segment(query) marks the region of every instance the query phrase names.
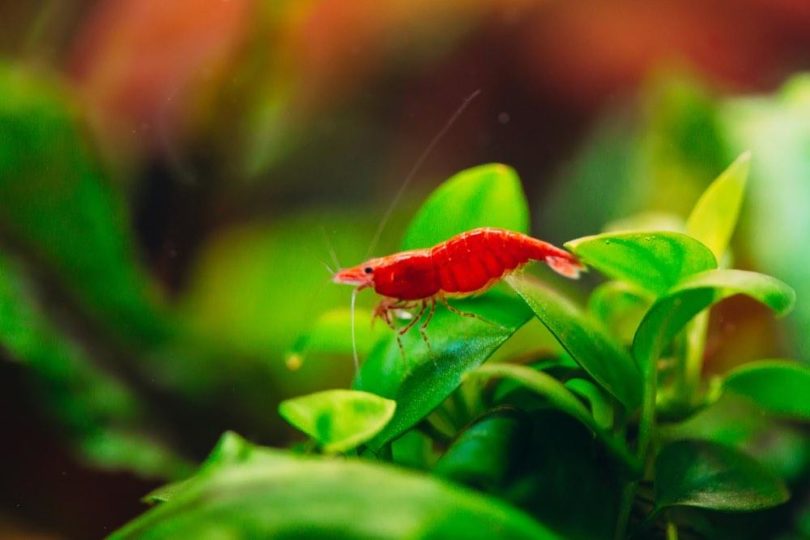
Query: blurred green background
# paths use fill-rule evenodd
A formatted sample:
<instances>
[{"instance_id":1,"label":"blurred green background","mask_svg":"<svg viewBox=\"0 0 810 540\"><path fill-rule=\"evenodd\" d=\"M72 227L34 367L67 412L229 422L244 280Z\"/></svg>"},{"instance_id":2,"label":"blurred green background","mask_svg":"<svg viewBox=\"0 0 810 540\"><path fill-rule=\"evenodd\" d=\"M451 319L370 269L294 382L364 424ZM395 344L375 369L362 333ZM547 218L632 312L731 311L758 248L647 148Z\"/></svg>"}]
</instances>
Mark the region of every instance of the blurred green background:
<instances>
[{"instance_id":1,"label":"blurred green background","mask_svg":"<svg viewBox=\"0 0 810 540\"><path fill-rule=\"evenodd\" d=\"M749 300L732 300L713 312L706 370L718 374L749 360L781 354L810 362L810 74L810 4L797 0L640 1L420 0L43 0L35 3L0 0L0 413L4 429L0 491L0 538L93 538L107 533L144 510L138 498L163 481L181 477L209 451L223 431L231 429L258 443L282 446L295 439L275 411L280 400L319 389L345 387L354 373L343 326L321 336L307 333L324 313L348 307L350 289L331 285L327 266L356 264L367 255L374 231L422 151L469 94L481 91L414 177L372 253L382 255L398 246L403 224L425 193L462 168L490 162L504 162L518 170L530 200L535 235L558 243L599 230L625 215L659 226L682 218L706 185L744 149L753 150L753 177L734 250L736 266L772 273L798 290L798 309L781 325ZM342 339L344 355L321 354L319 342ZM373 294L363 293L361 304L372 306Z\"/></svg>"}]
</instances>

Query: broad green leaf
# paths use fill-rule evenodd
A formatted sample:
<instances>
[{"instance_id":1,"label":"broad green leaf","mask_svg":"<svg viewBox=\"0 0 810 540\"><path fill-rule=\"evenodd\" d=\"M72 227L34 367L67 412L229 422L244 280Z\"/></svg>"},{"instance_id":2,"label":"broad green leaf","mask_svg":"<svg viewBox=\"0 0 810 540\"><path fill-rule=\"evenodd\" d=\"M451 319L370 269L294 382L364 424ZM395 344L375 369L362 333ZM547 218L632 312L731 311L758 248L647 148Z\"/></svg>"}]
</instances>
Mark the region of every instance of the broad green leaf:
<instances>
[{"instance_id":1,"label":"broad green leaf","mask_svg":"<svg viewBox=\"0 0 810 540\"><path fill-rule=\"evenodd\" d=\"M576 419L584 425L593 433L599 437L609 450L627 466L629 470L635 472L639 471L639 465L621 440L617 439L602 429L588 410L565 385L544 372L535 370L525 366L498 363L483 365L471 374L492 377L506 377L514 380L546 398L552 406Z\"/></svg>"},{"instance_id":2,"label":"broad green leaf","mask_svg":"<svg viewBox=\"0 0 810 540\"><path fill-rule=\"evenodd\" d=\"M139 266L122 200L104 174L98 159L93 154L81 125L77 106L70 98L67 89L32 72L0 63L0 231L53 272L94 315L106 321L115 321L112 330L136 341L154 344L162 343L173 332L153 301L151 286Z\"/></svg>"},{"instance_id":3,"label":"broad green leaf","mask_svg":"<svg viewBox=\"0 0 810 540\"><path fill-rule=\"evenodd\" d=\"M394 414L396 402L366 392L337 389L325 391L283 401L279 406L279 412L289 423L310 436L328 453L343 452L354 448L377 434L390 420Z\"/></svg>"},{"instance_id":4,"label":"broad green leaf","mask_svg":"<svg viewBox=\"0 0 810 540\"><path fill-rule=\"evenodd\" d=\"M171 478L183 475L189 470L189 464L156 435L162 428L141 397L110 371L98 366L98 361L70 337L60 333L39 307L32 293L33 287L19 267L0 253L0 347L8 357L26 367L33 376L32 389L51 413L63 424L62 432L84 459L98 467L114 470L130 470L145 476Z\"/></svg>"},{"instance_id":5,"label":"broad green leaf","mask_svg":"<svg viewBox=\"0 0 810 540\"><path fill-rule=\"evenodd\" d=\"M717 262L709 249L698 241L684 234L673 232L625 232L623 233L608 233L580 238L566 243L565 246L574 253L587 265L614 279L630 282L657 295L661 295L685 277L695 273L716 268Z\"/></svg>"},{"instance_id":6,"label":"broad green leaf","mask_svg":"<svg viewBox=\"0 0 810 540\"><path fill-rule=\"evenodd\" d=\"M556 539L556 535L522 512L495 499L473 493L427 476L383 465L359 461L301 457L267 449L252 459L233 465L219 467L204 471L167 501L155 507L111 535L111 540L174 538L287 538L309 539L324 538L356 539L447 538L451 537L475 539L507 538L533 540Z\"/></svg>"},{"instance_id":7,"label":"broad green leaf","mask_svg":"<svg viewBox=\"0 0 810 540\"><path fill-rule=\"evenodd\" d=\"M393 335L379 343L362 365L354 384L355 389L373 393L397 401L397 407L393 419L368 445L376 449L418 423L447 398L461 383L465 374L481 364L532 315L523 302L516 298L491 293L485 296L455 304L459 309L476 314L476 318L466 317L438 307L426 330L429 346L422 339L416 327L402 337L402 351Z\"/></svg>"},{"instance_id":8,"label":"broad green leaf","mask_svg":"<svg viewBox=\"0 0 810 540\"><path fill-rule=\"evenodd\" d=\"M736 448L751 456L777 474L786 482L801 481L806 475L806 465L810 459L810 442L801 424L779 422L771 415L766 414L750 399L729 391L724 393L719 400L682 422L659 424L658 434L659 440L668 441L683 439L697 439L706 440Z\"/></svg>"},{"instance_id":9,"label":"broad green leaf","mask_svg":"<svg viewBox=\"0 0 810 540\"><path fill-rule=\"evenodd\" d=\"M276 450L255 445L246 440L234 432L228 431L221 436L215 447L193 475L183 480L164 485L152 491L142 499L147 503L163 503L175 498L186 490L205 479L206 474L222 469L241 464L264 462L265 463L272 463L280 456Z\"/></svg>"},{"instance_id":10,"label":"broad green leaf","mask_svg":"<svg viewBox=\"0 0 810 540\"><path fill-rule=\"evenodd\" d=\"M737 270L710 270L686 278L656 301L641 323L636 333L633 344L633 354L643 374L650 373L655 361L679 331L696 315L710 306L726 298L740 294L745 295L769 307L779 315L785 315L792 307L795 300L795 293L789 286L772 277L752 272Z\"/></svg>"},{"instance_id":11,"label":"broad green leaf","mask_svg":"<svg viewBox=\"0 0 810 540\"><path fill-rule=\"evenodd\" d=\"M581 366L601 385L629 409L633 410L639 405L641 396L641 380L640 375L633 361L622 346L616 342L576 306L568 300L545 286L519 275L514 275L507 278L508 283L520 294L538 318L551 332L577 363Z\"/></svg>"},{"instance_id":12,"label":"broad green leaf","mask_svg":"<svg viewBox=\"0 0 810 540\"><path fill-rule=\"evenodd\" d=\"M772 414L810 421L810 368L803 363L780 360L763 360L742 365L730 372L726 377L723 384L725 389L736 394L742 395L752 400L760 407Z\"/></svg>"},{"instance_id":13,"label":"broad green leaf","mask_svg":"<svg viewBox=\"0 0 810 540\"><path fill-rule=\"evenodd\" d=\"M513 169L503 164L487 164L465 170L453 176L436 189L422 206L406 231L403 243L403 249L411 249L429 247L447 239L456 234L478 227L498 227L524 233L528 233L528 205L519 178Z\"/></svg>"},{"instance_id":14,"label":"broad green leaf","mask_svg":"<svg viewBox=\"0 0 810 540\"><path fill-rule=\"evenodd\" d=\"M433 470L434 474L480 489L489 490L503 487L519 473L519 468L530 444L532 427L527 414L516 409L503 409L493 411L481 417L459 434L452 444L436 464Z\"/></svg>"},{"instance_id":15,"label":"broad green leaf","mask_svg":"<svg viewBox=\"0 0 810 540\"><path fill-rule=\"evenodd\" d=\"M789 494L786 487L779 478L752 458L729 447L707 441L693 440L675 441L663 448L656 461L656 511L671 506L688 506L727 511L754 511L778 505L788 500Z\"/></svg>"},{"instance_id":16,"label":"broad green leaf","mask_svg":"<svg viewBox=\"0 0 810 540\"><path fill-rule=\"evenodd\" d=\"M716 260L720 261L727 249L730 240L736 226L745 191L746 184L750 166L751 156L750 152L745 152L720 175L706 190L697 202L687 221L687 233L700 241L712 251Z\"/></svg>"},{"instance_id":17,"label":"broad green leaf","mask_svg":"<svg viewBox=\"0 0 810 540\"><path fill-rule=\"evenodd\" d=\"M643 289L622 281L609 281L599 285L591 294L588 300L588 310L590 314L624 342L630 343L636 330L646 311L651 306L651 300Z\"/></svg>"}]
</instances>

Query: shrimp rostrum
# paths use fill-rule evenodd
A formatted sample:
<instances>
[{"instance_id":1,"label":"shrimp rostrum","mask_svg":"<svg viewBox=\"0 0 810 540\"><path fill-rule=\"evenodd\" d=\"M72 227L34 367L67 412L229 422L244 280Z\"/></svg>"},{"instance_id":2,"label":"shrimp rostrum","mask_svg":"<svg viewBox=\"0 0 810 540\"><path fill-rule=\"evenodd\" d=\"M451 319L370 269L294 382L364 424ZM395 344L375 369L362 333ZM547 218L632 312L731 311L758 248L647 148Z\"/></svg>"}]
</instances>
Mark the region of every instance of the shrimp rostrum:
<instances>
[{"instance_id":1,"label":"shrimp rostrum","mask_svg":"<svg viewBox=\"0 0 810 540\"><path fill-rule=\"evenodd\" d=\"M381 318L394 329L391 310L420 308L418 312L398 334L403 335L421 320L427 310L428 314L420 328L423 338L428 343L424 332L434 312L437 301L443 304L450 310L464 316L475 316L455 309L446 299L481 294L508 274L532 261L543 262L559 274L572 279L577 278L584 267L572 254L551 244L517 232L494 228L477 228L457 235L430 248L407 251L369 260L359 265L338 271L333 278L334 283L354 285L359 290L371 287L382 298L374 312L375 318Z\"/></svg>"}]
</instances>

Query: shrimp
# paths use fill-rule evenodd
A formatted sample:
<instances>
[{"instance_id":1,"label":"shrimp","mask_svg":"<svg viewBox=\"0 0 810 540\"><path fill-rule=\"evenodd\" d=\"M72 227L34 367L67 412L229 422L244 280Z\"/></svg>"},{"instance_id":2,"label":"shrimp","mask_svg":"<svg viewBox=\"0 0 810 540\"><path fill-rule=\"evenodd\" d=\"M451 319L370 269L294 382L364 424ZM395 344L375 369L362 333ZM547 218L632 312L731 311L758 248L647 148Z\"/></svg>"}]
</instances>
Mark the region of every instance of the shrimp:
<instances>
[{"instance_id":1,"label":"shrimp","mask_svg":"<svg viewBox=\"0 0 810 540\"><path fill-rule=\"evenodd\" d=\"M431 248L412 250L372 259L356 266L338 271L332 278L335 283L357 286L356 292L371 287L382 298L373 315L383 320L393 329L394 325L390 314L391 310L420 308L418 312L398 333L397 340L401 348L400 336L406 333L421 320L427 310L428 314L419 329L425 343L429 345L425 331L435 311L437 301L459 315L477 317L473 314L460 311L449 304L446 298L476 295L484 292L508 274L532 261L544 262L552 269L565 277L576 279L585 268L572 254L551 244L514 231L486 227L463 232Z\"/></svg>"}]
</instances>

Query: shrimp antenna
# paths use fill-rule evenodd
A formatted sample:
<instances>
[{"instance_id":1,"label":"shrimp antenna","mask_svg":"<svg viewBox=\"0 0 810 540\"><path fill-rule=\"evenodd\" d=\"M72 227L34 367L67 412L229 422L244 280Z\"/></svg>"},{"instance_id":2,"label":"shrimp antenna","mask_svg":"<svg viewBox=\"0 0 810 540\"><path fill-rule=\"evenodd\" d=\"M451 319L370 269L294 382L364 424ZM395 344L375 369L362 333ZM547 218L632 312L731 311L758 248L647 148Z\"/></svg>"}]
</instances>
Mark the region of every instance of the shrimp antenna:
<instances>
[{"instance_id":1,"label":"shrimp antenna","mask_svg":"<svg viewBox=\"0 0 810 540\"><path fill-rule=\"evenodd\" d=\"M333 263L337 269L341 268L336 252L328 234L325 227L322 224L321 228L322 234L329 254Z\"/></svg>"},{"instance_id":2,"label":"shrimp antenna","mask_svg":"<svg viewBox=\"0 0 810 540\"><path fill-rule=\"evenodd\" d=\"M383 216L373 237L366 255L367 258L376 246L379 240L383 230L400 199L420 168L441 140L455 123L472 101L480 95L482 89L477 89L467 97L425 148L407 175Z\"/></svg>"},{"instance_id":3,"label":"shrimp antenna","mask_svg":"<svg viewBox=\"0 0 810 540\"><path fill-rule=\"evenodd\" d=\"M352 293L351 299L350 310L351 337L352 343L352 348L355 371L355 375L359 370L359 358L357 348L355 325L355 307L357 294L359 289L355 288Z\"/></svg>"}]
</instances>

